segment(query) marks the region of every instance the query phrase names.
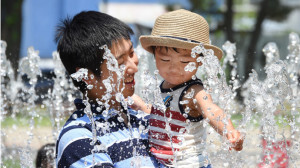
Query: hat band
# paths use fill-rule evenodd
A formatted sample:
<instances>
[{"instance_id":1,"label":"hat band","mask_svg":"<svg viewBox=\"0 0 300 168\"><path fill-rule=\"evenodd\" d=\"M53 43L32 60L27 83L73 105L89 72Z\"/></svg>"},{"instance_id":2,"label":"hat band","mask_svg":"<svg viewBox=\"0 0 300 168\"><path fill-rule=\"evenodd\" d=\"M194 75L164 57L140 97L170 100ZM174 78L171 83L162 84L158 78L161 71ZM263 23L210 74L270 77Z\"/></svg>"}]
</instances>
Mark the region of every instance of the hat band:
<instances>
[{"instance_id":1,"label":"hat band","mask_svg":"<svg viewBox=\"0 0 300 168\"><path fill-rule=\"evenodd\" d=\"M171 36L159 36L161 37L165 37L177 39L189 42L199 43L201 43L197 41L184 38Z\"/></svg>"}]
</instances>

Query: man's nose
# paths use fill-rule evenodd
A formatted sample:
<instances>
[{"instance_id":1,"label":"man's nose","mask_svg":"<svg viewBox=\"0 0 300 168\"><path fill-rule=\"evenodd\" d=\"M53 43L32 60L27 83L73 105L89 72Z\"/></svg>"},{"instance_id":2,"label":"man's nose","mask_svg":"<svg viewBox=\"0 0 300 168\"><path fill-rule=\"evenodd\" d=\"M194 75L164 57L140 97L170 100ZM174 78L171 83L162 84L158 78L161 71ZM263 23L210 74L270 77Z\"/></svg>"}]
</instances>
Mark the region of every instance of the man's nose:
<instances>
[{"instance_id":1,"label":"man's nose","mask_svg":"<svg viewBox=\"0 0 300 168\"><path fill-rule=\"evenodd\" d=\"M130 74L135 74L138 70L138 61L139 63L137 55L134 53L133 56L128 58L127 66L126 69L126 73L132 75Z\"/></svg>"}]
</instances>

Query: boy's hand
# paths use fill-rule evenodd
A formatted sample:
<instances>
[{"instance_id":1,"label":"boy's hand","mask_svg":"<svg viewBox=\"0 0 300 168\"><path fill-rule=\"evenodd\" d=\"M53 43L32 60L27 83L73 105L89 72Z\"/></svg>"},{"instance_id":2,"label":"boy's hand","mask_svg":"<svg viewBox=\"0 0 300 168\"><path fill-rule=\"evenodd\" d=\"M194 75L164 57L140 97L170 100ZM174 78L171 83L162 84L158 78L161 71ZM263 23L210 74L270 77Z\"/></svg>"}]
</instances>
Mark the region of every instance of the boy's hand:
<instances>
[{"instance_id":1,"label":"boy's hand","mask_svg":"<svg viewBox=\"0 0 300 168\"><path fill-rule=\"evenodd\" d=\"M134 100L132 101L134 101L132 105L130 105L131 108L137 111L140 110L145 112L146 113L150 114L151 112L151 105L147 105L138 95L135 94L130 97Z\"/></svg>"},{"instance_id":2,"label":"boy's hand","mask_svg":"<svg viewBox=\"0 0 300 168\"><path fill-rule=\"evenodd\" d=\"M233 131L229 131L231 132L227 134L227 138L231 144L230 151L232 148L237 151L241 151L243 148L244 135L243 137L240 132L236 130L231 130Z\"/></svg>"}]
</instances>

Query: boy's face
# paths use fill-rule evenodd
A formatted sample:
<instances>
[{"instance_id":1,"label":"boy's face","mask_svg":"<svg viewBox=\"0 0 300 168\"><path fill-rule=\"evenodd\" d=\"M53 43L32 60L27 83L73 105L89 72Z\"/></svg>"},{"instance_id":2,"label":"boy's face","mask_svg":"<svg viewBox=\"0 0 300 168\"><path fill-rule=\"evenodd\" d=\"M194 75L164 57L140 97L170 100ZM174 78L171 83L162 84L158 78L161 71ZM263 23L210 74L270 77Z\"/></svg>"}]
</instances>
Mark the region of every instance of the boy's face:
<instances>
[{"instance_id":1,"label":"boy's face","mask_svg":"<svg viewBox=\"0 0 300 168\"><path fill-rule=\"evenodd\" d=\"M133 46L131 41L129 40L122 39L117 42L114 42L110 48L111 52L115 57L119 65L119 67L123 65L125 68L121 81L116 80L118 79L116 72L109 72L108 68L107 67L107 60L104 60L102 64L101 65L101 74L100 78L95 77L96 81L92 90L89 91L89 98L94 97L94 99L98 98L101 99L102 97L106 92L105 85L104 87L103 80L107 79L110 77L114 78L112 83L111 81L111 85L113 88L112 96L112 100L115 100L115 92L113 92L117 90L120 91L123 89L122 93L125 98L134 94L134 88L135 84L134 77L135 74L138 70L137 66L138 64L138 60L137 56L134 51Z\"/></svg>"},{"instance_id":2,"label":"boy's face","mask_svg":"<svg viewBox=\"0 0 300 168\"><path fill-rule=\"evenodd\" d=\"M192 58L191 55L191 50L185 49L177 49L177 51L176 51L172 48L160 47L156 47L155 52L155 54L156 66L159 71L159 73L165 81L163 85L164 88L171 88L178 85L188 81L192 79L192 76L196 74L197 69L193 70L192 72L183 70L189 63L194 62L197 68L198 63L196 62L196 58Z\"/></svg>"}]
</instances>

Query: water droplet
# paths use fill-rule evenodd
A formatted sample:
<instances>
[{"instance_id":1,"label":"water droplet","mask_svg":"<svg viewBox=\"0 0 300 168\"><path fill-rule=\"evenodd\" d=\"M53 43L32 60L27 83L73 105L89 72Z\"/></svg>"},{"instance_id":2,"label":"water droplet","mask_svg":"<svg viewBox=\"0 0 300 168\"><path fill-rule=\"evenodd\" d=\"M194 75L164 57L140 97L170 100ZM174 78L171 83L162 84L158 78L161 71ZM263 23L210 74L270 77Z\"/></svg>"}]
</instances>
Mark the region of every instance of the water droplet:
<instances>
[{"instance_id":1,"label":"water droplet","mask_svg":"<svg viewBox=\"0 0 300 168\"><path fill-rule=\"evenodd\" d=\"M185 128L180 128L179 133L182 134L185 132Z\"/></svg>"},{"instance_id":2,"label":"water droplet","mask_svg":"<svg viewBox=\"0 0 300 168\"><path fill-rule=\"evenodd\" d=\"M189 113L190 112L190 108L188 107L185 108L185 113Z\"/></svg>"},{"instance_id":3,"label":"water droplet","mask_svg":"<svg viewBox=\"0 0 300 168\"><path fill-rule=\"evenodd\" d=\"M223 167L228 167L229 165L229 163L227 162L223 164L225 166Z\"/></svg>"},{"instance_id":4,"label":"water droplet","mask_svg":"<svg viewBox=\"0 0 300 168\"><path fill-rule=\"evenodd\" d=\"M124 119L120 116L117 118L119 122L124 122Z\"/></svg>"},{"instance_id":5,"label":"water droplet","mask_svg":"<svg viewBox=\"0 0 300 168\"><path fill-rule=\"evenodd\" d=\"M133 101L132 97L129 96L127 99L128 106L129 105L133 105L134 103L134 99Z\"/></svg>"},{"instance_id":6,"label":"water droplet","mask_svg":"<svg viewBox=\"0 0 300 168\"><path fill-rule=\"evenodd\" d=\"M193 98L195 91L194 89L190 89L192 90L183 97L190 99Z\"/></svg>"},{"instance_id":7,"label":"water droplet","mask_svg":"<svg viewBox=\"0 0 300 168\"><path fill-rule=\"evenodd\" d=\"M79 70L69 76L73 77L72 78L78 82L82 80L83 79L88 79L88 69L84 68L80 68Z\"/></svg>"},{"instance_id":8,"label":"water droplet","mask_svg":"<svg viewBox=\"0 0 300 168\"><path fill-rule=\"evenodd\" d=\"M101 112L102 108L101 107L97 107L96 110L96 111Z\"/></svg>"},{"instance_id":9,"label":"water droplet","mask_svg":"<svg viewBox=\"0 0 300 168\"><path fill-rule=\"evenodd\" d=\"M91 90L93 87L93 85L87 85L87 89Z\"/></svg>"},{"instance_id":10,"label":"water droplet","mask_svg":"<svg viewBox=\"0 0 300 168\"><path fill-rule=\"evenodd\" d=\"M179 102L181 105L188 104L190 102L188 100L184 100Z\"/></svg>"},{"instance_id":11,"label":"water droplet","mask_svg":"<svg viewBox=\"0 0 300 168\"><path fill-rule=\"evenodd\" d=\"M74 114L72 115L73 119L77 119L77 114Z\"/></svg>"},{"instance_id":12,"label":"water droplet","mask_svg":"<svg viewBox=\"0 0 300 168\"><path fill-rule=\"evenodd\" d=\"M196 68L197 70L196 63L194 62L189 62L188 65L185 66L184 70L189 72L193 72Z\"/></svg>"}]
</instances>

